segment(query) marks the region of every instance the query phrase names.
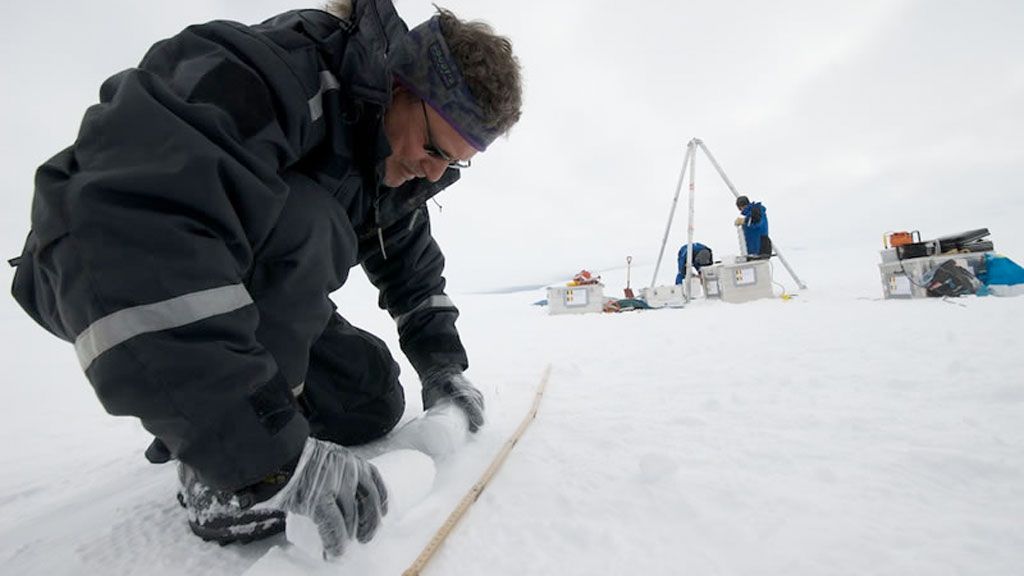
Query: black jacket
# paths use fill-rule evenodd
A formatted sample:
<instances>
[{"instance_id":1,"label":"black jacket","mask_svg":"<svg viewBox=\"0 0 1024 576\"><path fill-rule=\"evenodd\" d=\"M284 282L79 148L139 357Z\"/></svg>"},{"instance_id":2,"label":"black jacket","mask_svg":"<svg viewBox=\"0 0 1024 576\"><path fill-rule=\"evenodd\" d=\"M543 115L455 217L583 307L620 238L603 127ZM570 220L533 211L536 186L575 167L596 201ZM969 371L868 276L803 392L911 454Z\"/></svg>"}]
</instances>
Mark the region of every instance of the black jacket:
<instances>
[{"instance_id":1,"label":"black jacket","mask_svg":"<svg viewBox=\"0 0 1024 576\"><path fill-rule=\"evenodd\" d=\"M309 430L292 397L304 380L309 350L334 311L328 294L344 284L350 267L360 263L380 292L380 304L398 321L401 346L420 375L440 365L468 366L454 323L458 313L444 294L443 255L430 234L426 200L459 178L452 169L437 183L414 179L396 190L380 185L384 160L391 152L381 123L392 89L386 54L408 30L388 0L363 0L348 22L316 10L288 12L255 27L221 20L192 27L153 46L138 67L121 72L103 83L100 103L87 110L77 141L38 169L31 228L12 291L25 310L52 333L74 343L84 370L108 413L140 417L143 425L214 488L233 489L248 485L297 456Z\"/></svg>"}]
</instances>

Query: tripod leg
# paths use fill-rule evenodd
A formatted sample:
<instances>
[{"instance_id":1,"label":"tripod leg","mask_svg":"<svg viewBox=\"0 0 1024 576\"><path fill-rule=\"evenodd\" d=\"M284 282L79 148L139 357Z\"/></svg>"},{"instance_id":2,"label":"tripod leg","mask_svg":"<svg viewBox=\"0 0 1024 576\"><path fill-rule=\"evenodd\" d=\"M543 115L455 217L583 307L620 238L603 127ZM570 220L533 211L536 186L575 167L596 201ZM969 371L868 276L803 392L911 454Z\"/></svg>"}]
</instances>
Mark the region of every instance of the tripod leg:
<instances>
[{"instance_id":1,"label":"tripod leg","mask_svg":"<svg viewBox=\"0 0 1024 576\"><path fill-rule=\"evenodd\" d=\"M674 216L687 167L695 150L694 142L692 139L687 146L687 150L673 199L668 221L661 245L661 247L650 285L652 289L655 285L658 273L663 257L664 252Z\"/></svg>"}]
</instances>

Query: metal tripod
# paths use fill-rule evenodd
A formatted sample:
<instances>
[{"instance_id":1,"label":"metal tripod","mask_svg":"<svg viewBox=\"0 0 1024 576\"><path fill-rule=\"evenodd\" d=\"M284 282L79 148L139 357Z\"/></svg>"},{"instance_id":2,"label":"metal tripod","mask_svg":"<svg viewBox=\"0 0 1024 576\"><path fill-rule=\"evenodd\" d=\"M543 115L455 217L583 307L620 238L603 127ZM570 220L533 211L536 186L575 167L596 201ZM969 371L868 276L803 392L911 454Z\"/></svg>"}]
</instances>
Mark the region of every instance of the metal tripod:
<instances>
[{"instance_id":1,"label":"metal tripod","mask_svg":"<svg viewBox=\"0 0 1024 576\"><path fill-rule=\"evenodd\" d=\"M696 149L701 148L733 195L737 198L741 196L711 153L700 139L694 137L687 145L687 149L673 199L667 224L650 286L653 291L661 264L685 176L689 166L689 199L687 245L687 258L684 285L684 294L687 304L691 299L691 292L690 279L692 275L693 254L694 212ZM800 289L807 288L786 260L778 246L773 239L772 244L774 252ZM746 253L743 237L740 233L740 244L741 252Z\"/></svg>"}]
</instances>

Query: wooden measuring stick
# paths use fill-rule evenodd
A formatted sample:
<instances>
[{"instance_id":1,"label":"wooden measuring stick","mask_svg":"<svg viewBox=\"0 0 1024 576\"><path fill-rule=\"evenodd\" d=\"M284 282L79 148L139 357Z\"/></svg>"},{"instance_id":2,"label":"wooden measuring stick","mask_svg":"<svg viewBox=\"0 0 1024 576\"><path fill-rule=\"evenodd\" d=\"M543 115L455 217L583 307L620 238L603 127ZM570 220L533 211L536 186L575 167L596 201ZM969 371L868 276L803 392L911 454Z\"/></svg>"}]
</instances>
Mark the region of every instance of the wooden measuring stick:
<instances>
[{"instance_id":1,"label":"wooden measuring stick","mask_svg":"<svg viewBox=\"0 0 1024 576\"><path fill-rule=\"evenodd\" d=\"M403 576L419 576L433 556L466 512L479 497L489 482L504 462L519 439L536 416L551 370L550 363L544 371L541 382L538 387L531 409L515 432L505 444L478 482L472 487L438 530L419 556L409 568L403 572Z\"/></svg>"}]
</instances>

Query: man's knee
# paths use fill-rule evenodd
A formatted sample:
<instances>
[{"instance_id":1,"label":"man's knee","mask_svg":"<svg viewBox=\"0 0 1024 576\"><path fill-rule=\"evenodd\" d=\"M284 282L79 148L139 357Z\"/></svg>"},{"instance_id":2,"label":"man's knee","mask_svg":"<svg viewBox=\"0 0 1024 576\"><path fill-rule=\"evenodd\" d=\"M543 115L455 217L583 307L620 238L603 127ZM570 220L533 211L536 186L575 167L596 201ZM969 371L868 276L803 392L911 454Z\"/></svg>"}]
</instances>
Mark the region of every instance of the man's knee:
<instances>
[{"instance_id":1,"label":"man's knee","mask_svg":"<svg viewBox=\"0 0 1024 576\"><path fill-rule=\"evenodd\" d=\"M360 444L382 437L396 425L404 412L405 403L404 392L399 381L400 370L383 341L371 334L355 327L337 316L312 348L305 386L300 402L306 410L314 436L344 445Z\"/></svg>"}]
</instances>

